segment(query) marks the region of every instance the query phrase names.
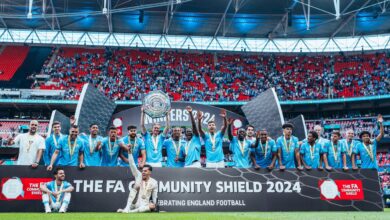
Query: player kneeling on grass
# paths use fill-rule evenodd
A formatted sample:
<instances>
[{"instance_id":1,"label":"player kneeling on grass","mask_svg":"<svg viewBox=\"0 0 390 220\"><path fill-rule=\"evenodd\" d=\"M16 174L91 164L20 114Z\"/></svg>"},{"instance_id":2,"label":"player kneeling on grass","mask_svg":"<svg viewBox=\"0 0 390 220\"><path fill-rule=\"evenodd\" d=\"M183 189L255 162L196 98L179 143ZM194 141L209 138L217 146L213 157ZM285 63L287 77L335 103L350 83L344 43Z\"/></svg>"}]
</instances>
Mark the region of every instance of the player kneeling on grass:
<instances>
[{"instance_id":1,"label":"player kneeling on grass","mask_svg":"<svg viewBox=\"0 0 390 220\"><path fill-rule=\"evenodd\" d=\"M45 184L41 185L40 189L42 192L42 201L44 205L45 211L46 213L50 213L53 211L63 213L65 213L69 205L71 197L71 192L75 189L69 182L65 181L65 171L61 168L56 168L54 174L55 180L49 182Z\"/></svg>"},{"instance_id":2,"label":"player kneeling on grass","mask_svg":"<svg viewBox=\"0 0 390 220\"><path fill-rule=\"evenodd\" d=\"M135 182L133 186L130 191L126 206L124 209L118 209L117 212L125 213L148 212L155 210L156 206L157 198L157 182L155 179L151 178L152 166L146 164L142 169L142 173L138 170L134 162L134 158L130 156L129 160L130 169L132 174L135 178ZM130 155L132 154L131 149L129 152ZM132 149L132 147L129 148Z\"/></svg>"}]
</instances>

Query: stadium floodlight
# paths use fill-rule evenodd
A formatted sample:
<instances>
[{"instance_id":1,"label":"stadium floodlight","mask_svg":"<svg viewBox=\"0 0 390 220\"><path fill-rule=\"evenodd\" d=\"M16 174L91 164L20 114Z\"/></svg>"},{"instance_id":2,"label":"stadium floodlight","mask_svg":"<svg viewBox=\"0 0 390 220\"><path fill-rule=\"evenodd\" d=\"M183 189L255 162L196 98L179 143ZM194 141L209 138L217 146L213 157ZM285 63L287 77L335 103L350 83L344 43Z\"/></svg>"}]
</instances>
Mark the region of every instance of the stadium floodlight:
<instances>
[{"instance_id":1,"label":"stadium floodlight","mask_svg":"<svg viewBox=\"0 0 390 220\"><path fill-rule=\"evenodd\" d=\"M32 8L33 0L29 0L29 7L27 17L29 19L33 18L32 17Z\"/></svg>"},{"instance_id":2,"label":"stadium floodlight","mask_svg":"<svg viewBox=\"0 0 390 220\"><path fill-rule=\"evenodd\" d=\"M311 6L311 0L308 0L307 6L307 10L306 12L305 4L302 4L302 6L303 10L306 23L306 30L310 30L310 14L311 10L310 12ZM304 0L301 0L302 3L304 3Z\"/></svg>"},{"instance_id":3,"label":"stadium floodlight","mask_svg":"<svg viewBox=\"0 0 390 220\"><path fill-rule=\"evenodd\" d=\"M107 7L107 0L104 0L104 6L102 10L103 15L104 14L107 14L107 10L108 12Z\"/></svg>"},{"instance_id":4,"label":"stadium floodlight","mask_svg":"<svg viewBox=\"0 0 390 220\"><path fill-rule=\"evenodd\" d=\"M335 9L335 12L336 20L340 19L340 0L333 0Z\"/></svg>"},{"instance_id":5,"label":"stadium floodlight","mask_svg":"<svg viewBox=\"0 0 390 220\"><path fill-rule=\"evenodd\" d=\"M45 14L46 12L46 0L43 0L42 3L42 14Z\"/></svg>"}]
</instances>

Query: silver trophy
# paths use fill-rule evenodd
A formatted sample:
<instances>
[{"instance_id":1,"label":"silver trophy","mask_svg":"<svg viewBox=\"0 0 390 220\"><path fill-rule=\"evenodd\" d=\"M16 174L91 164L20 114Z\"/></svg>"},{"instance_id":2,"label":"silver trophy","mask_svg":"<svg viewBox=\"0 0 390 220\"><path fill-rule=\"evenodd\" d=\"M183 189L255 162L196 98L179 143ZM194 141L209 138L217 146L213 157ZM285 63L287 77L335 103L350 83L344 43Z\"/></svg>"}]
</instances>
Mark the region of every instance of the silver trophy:
<instances>
[{"instance_id":1,"label":"silver trophy","mask_svg":"<svg viewBox=\"0 0 390 220\"><path fill-rule=\"evenodd\" d=\"M153 118L157 118L164 117L169 111L171 107L171 103L168 95L164 93L158 90L150 92L144 97L143 102L143 107L146 114Z\"/></svg>"}]
</instances>

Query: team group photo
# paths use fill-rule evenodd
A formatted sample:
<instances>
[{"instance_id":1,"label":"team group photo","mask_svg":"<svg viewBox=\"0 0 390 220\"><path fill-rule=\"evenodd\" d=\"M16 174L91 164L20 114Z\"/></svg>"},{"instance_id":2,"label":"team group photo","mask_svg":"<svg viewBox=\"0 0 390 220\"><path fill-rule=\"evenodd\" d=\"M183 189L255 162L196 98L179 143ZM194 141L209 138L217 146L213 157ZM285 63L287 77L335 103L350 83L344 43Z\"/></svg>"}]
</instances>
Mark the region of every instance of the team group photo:
<instances>
[{"instance_id":1,"label":"team group photo","mask_svg":"<svg viewBox=\"0 0 390 220\"><path fill-rule=\"evenodd\" d=\"M346 219L390 219L390 1L386 0L216 0L212 1L200 0L0 0L0 219L137 219Z\"/></svg>"}]
</instances>

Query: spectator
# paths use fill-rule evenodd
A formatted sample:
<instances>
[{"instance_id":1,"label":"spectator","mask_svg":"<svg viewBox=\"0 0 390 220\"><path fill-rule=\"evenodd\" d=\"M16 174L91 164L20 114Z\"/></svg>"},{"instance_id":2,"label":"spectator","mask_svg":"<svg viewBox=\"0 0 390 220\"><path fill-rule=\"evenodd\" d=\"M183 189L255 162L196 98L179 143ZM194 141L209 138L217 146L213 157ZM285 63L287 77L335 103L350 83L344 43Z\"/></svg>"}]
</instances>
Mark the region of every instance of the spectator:
<instances>
[{"instance_id":1,"label":"spectator","mask_svg":"<svg viewBox=\"0 0 390 220\"><path fill-rule=\"evenodd\" d=\"M50 76L50 80L44 84L35 82L33 88L67 89L66 99L78 99L83 83L92 83L101 91L114 100L142 100L142 95L152 90L161 90L170 94L173 100L190 101L245 101L250 99L269 88L274 87L281 100L292 100L338 98L389 94L390 90L390 60L385 53L350 55L334 55L298 56L266 55L262 56L242 54L208 53L187 53L174 51L133 50L108 48L101 49L63 48L59 52L52 66L44 65L42 72Z\"/></svg>"}]
</instances>

